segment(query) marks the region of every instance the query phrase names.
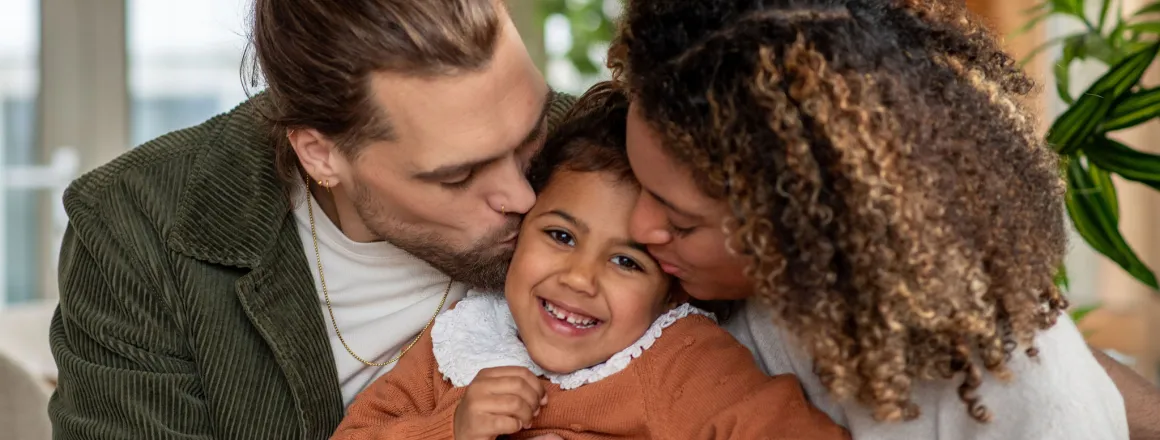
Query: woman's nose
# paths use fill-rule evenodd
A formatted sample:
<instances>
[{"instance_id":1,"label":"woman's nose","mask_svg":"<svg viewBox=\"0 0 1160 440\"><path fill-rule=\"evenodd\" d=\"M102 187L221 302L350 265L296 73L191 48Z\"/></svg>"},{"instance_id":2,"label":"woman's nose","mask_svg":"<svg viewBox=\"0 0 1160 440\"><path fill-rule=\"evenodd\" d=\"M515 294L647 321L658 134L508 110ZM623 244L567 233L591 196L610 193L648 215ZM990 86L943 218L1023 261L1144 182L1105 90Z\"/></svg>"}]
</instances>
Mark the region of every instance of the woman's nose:
<instances>
[{"instance_id":1,"label":"woman's nose","mask_svg":"<svg viewBox=\"0 0 1160 440\"><path fill-rule=\"evenodd\" d=\"M642 192L635 205L630 220L630 234L633 240L647 246L655 246L667 244L672 240L672 236L667 225L663 212L657 202L648 197Z\"/></svg>"}]
</instances>

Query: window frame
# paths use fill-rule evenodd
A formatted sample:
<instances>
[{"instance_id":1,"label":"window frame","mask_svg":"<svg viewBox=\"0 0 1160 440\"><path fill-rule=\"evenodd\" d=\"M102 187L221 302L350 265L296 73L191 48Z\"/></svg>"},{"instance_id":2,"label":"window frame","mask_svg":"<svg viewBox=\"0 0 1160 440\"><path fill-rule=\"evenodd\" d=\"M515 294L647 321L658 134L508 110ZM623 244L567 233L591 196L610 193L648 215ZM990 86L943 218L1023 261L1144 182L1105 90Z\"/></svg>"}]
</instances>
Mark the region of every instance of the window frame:
<instances>
[{"instance_id":1,"label":"window frame","mask_svg":"<svg viewBox=\"0 0 1160 440\"><path fill-rule=\"evenodd\" d=\"M126 151L130 134L126 25L126 0L40 0L39 82L35 146L42 166L63 149L73 149L79 160L78 175L109 161ZM42 291L38 300L53 300L58 297L57 268L60 241L65 224L59 198L60 190L41 191L38 216L44 219L53 219L41 231L42 254L39 266Z\"/></svg>"}]
</instances>

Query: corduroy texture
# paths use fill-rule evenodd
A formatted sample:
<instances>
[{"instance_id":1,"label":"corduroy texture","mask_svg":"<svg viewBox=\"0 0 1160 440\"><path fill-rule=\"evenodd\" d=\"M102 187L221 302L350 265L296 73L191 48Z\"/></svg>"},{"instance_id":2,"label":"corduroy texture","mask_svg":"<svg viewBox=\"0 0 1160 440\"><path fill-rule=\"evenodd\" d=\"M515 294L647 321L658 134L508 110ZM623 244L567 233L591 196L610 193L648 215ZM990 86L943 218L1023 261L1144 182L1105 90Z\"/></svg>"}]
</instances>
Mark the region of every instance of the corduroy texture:
<instances>
[{"instance_id":1,"label":"corduroy texture","mask_svg":"<svg viewBox=\"0 0 1160 440\"><path fill-rule=\"evenodd\" d=\"M51 324L51 345L59 370L59 385L48 406L56 439L323 439L333 433L344 413L324 318L301 241L298 237L288 203L274 176L272 147L254 107L261 95L229 112L194 127L160 137L79 178L65 193L64 202L70 221L61 250L59 272L60 304ZM551 130L574 99L557 94L548 118Z\"/></svg>"},{"instance_id":2,"label":"corduroy texture","mask_svg":"<svg viewBox=\"0 0 1160 440\"><path fill-rule=\"evenodd\" d=\"M542 378L548 399L530 428L509 437L516 440L554 433L568 440L653 439L751 440L755 439L822 440L850 438L848 433L808 403L796 378L791 375L768 377L757 368L749 351L707 317L693 316L681 319L665 329L663 335L625 370L592 384L566 391ZM467 388L456 388L439 373L429 331L393 371L370 386L356 399L333 440L453 440L454 413Z\"/></svg>"}]
</instances>

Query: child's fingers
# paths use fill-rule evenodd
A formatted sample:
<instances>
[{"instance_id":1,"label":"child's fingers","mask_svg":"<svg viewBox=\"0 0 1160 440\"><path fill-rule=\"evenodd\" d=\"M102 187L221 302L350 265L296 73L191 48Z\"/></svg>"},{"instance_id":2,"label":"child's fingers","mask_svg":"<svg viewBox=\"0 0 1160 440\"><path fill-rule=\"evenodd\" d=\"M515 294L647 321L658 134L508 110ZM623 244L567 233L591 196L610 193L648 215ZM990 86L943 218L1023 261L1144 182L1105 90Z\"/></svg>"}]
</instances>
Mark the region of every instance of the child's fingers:
<instances>
[{"instance_id":1,"label":"child's fingers","mask_svg":"<svg viewBox=\"0 0 1160 440\"><path fill-rule=\"evenodd\" d=\"M494 439L498 436L513 434L531 424L520 419L516 414L527 413L519 408L525 406L523 399L511 395L499 396L488 395L483 397L471 400L463 400L457 408L455 422L455 438L474 439L488 438Z\"/></svg>"},{"instance_id":2,"label":"child's fingers","mask_svg":"<svg viewBox=\"0 0 1160 440\"><path fill-rule=\"evenodd\" d=\"M513 396L521 399L530 407L534 410L540 407L542 395L521 379L512 377L497 378L489 379L486 391L489 395L500 396Z\"/></svg>"},{"instance_id":3,"label":"child's fingers","mask_svg":"<svg viewBox=\"0 0 1160 440\"><path fill-rule=\"evenodd\" d=\"M529 426L534 416L538 404L532 404L522 397L511 394L492 395L487 401L485 412L498 416L504 416L513 418L519 421L520 427Z\"/></svg>"},{"instance_id":4,"label":"child's fingers","mask_svg":"<svg viewBox=\"0 0 1160 440\"><path fill-rule=\"evenodd\" d=\"M538 405L543 404L546 392L544 385L533 373L527 369L522 367L498 367L481 371L477 377L481 376L493 379L508 378L520 379L526 386L526 388L532 392L533 396L528 396L530 401ZM502 392L514 393L514 390L508 389ZM506 386L513 386L505 380L505 381Z\"/></svg>"},{"instance_id":5,"label":"child's fingers","mask_svg":"<svg viewBox=\"0 0 1160 440\"><path fill-rule=\"evenodd\" d=\"M508 416L488 413L482 413L472 416L471 428L465 428L460 432L457 428L456 439L463 438L477 439L482 438L487 438L494 439L499 436L503 436L517 433L524 428L524 424L516 418Z\"/></svg>"},{"instance_id":6,"label":"child's fingers","mask_svg":"<svg viewBox=\"0 0 1160 440\"><path fill-rule=\"evenodd\" d=\"M492 416L489 421L491 434L495 436L514 434L525 428L525 424L517 419L509 416Z\"/></svg>"}]
</instances>

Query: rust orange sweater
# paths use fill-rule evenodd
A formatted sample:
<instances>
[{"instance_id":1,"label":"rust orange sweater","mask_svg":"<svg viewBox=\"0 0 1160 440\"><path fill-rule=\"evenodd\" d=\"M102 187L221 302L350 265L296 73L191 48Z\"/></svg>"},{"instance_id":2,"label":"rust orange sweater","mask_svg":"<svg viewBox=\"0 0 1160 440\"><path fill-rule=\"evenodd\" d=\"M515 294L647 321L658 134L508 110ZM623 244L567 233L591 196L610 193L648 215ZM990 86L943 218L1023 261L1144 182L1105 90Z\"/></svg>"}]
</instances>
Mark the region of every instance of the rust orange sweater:
<instances>
[{"instance_id":1,"label":"rust orange sweater","mask_svg":"<svg viewBox=\"0 0 1160 440\"><path fill-rule=\"evenodd\" d=\"M774 439L821 440L850 438L848 433L807 402L796 378L791 375L768 377L758 369L749 351L707 317L691 315L670 325L651 347L619 373L572 390L564 390L543 378L549 401L534 420L532 428L510 436L514 439L526 439L553 432L566 439ZM466 389L453 387L438 370L430 336L427 332L390 373L367 388L356 399L332 439L346 440L397 439L453 440L453 421L456 408Z\"/></svg>"}]
</instances>

